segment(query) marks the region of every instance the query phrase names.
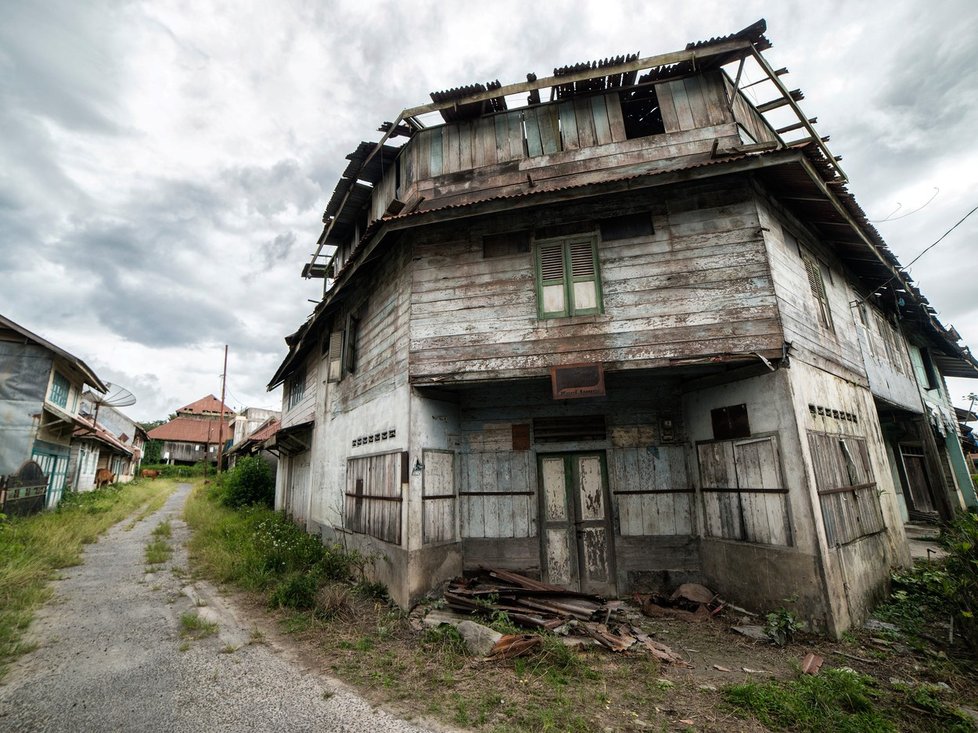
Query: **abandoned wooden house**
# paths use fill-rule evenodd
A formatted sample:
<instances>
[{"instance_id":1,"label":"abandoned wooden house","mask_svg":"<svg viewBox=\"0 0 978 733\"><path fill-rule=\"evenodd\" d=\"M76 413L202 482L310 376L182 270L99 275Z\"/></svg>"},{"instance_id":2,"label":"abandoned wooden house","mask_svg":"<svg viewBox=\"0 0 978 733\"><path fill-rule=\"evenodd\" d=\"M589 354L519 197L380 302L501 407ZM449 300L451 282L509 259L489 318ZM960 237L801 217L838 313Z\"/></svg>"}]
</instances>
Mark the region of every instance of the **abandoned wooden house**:
<instances>
[{"instance_id":1,"label":"abandoned wooden house","mask_svg":"<svg viewBox=\"0 0 978 733\"><path fill-rule=\"evenodd\" d=\"M760 610L781 606L793 595L796 612L834 635L865 617L886 584L890 568L908 561L899 496L912 496L920 472L947 511L961 503L959 480L920 393L947 401L940 373L978 377L975 360L940 323L846 189L843 170L783 79L762 54L769 46L763 21L738 33L649 58L627 56L555 69L552 76L504 86L494 81L431 94L432 103L407 110L381 128L381 142L358 145L326 208L323 234L302 275L325 278L323 299L298 331L286 338L288 353L268 388L284 384L282 427L271 441L280 455L276 501L312 533L379 557L373 571L399 604L410 605L441 582L482 565L518 570L557 584L612 596L699 579L732 601ZM753 69L751 94L770 100L755 105L744 91L745 67Z\"/></svg>"},{"instance_id":2,"label":"abandoned wooden house","mask_svg":"<svg viewBox=\"0 0 978 733\"><path fill-rule=\"evenodd\" d=\"M70 448L74 431L79 425L79 402L85 385L102 392L108 388L85 362L7 318L0 316L0 512L21 514L55 506L59 503L67 482Z\"/></svg>"},{"instance_id":3,"label":"abandoned wooden house","mask_svg":"<svg viewBox=\"0 0 978 733\"><path fill-rule=\"evenodd\" d=\"M200 462L216 463L218 459L218 447L233 439L235 413L213 395L208 395L177 410L173 419L149 431L149 439L163 442L161 457L164 463L175 465L190 465Z\"/></svg>"}]
</instances>

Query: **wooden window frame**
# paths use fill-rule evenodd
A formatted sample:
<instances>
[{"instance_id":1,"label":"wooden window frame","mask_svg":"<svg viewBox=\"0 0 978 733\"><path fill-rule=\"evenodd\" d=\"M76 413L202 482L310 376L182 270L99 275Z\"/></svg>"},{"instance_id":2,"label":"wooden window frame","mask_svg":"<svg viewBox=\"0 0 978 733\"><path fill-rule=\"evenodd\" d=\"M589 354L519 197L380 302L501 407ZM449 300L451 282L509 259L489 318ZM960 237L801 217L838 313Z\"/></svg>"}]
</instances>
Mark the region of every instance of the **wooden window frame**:
<instances>
[{"instance_id":1,"label":"wooden window frame","mask_svg":"<svg viewBox=\"0 0 978 733\"><path fill-rule=\"evenodd\" d=\"M293 374L290 378L288 384L287 410L292 410L301 402L305 395L305 389L306 375L304 369Z\"/></svg>"},{"instance_id":2,"label":"wooden window frame","mask_svg":"<svg viewBox=\"0 0 978 733\"><path fill-rule=\"evenodd\" d=\"M343 350L345 339L343 330L329 332L329 343L327 351L327 382L332 383L336 383L341 381L343 376Z\"/></svg>"},{"instance_id":3,"label":"wooden window frame","mask_svg":"<svg viewBox=\"0 0 978 733\"><path fill-rule=\"evenodd\" d=\"M48 400L53 404L63 409L67 410L68 400L71 390L71 386L69 380L59 372L55 370L53 373Z\"/></svg>"},{"instance_id":4,"label":"wooden window frame","mask_svg":"<svg viewBox=\"0 0 978 733\"><path fill-rule=\"evenodd\" d=\"M536 241L533 248L535 284L539 319L563 318L584 315L595 315L603 313L603 299L597 243L595 237L591 236L579 236ZM562 277L544 280L543 265L543 250L553 247L561 247ZM591 249L592 273L585 275L574 276L573 272L572 247L586 243ZM574 299L574 284L583 282L594 282L596 307L591 308L577 308ZM546 311L544 301L544 287L562 285L564 298L564 308L560 311Z\"/></svg>"},{"instance_id":5,"label":"wooden window frame","mask_svg":"<svg viewBox=\"0 0 978 733\"><path fill-rule=\"evenodd\" d=\"M811 292L816 302L818 318L820 325L829 331L834 333L834 328L829 301L824 279L822 275L822 266L819 260L808 252L802 252L801 257L806 273Z\"/></svg>"}]
</instances>

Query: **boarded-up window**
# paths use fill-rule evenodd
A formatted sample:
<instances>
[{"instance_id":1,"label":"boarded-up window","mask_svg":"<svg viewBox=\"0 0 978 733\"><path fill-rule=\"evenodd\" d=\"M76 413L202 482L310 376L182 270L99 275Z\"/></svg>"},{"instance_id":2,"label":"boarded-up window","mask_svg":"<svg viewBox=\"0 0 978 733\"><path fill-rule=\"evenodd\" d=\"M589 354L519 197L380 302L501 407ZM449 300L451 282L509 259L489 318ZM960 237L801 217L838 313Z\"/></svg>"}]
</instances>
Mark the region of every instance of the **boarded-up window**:
<instances>
[{"instance_id":1,"label":"boarded-up window","mask_svg":"<svg viewBox=\"0 0 978 733\"><path fill-rule=\"evenodd\" d=\"M642 446L616 448L609 456L610 481L618 506L619 531L622 536L661 536L692 535L694 526L693 495L687 472L685 450L683 446Z\"/></svg>"},{"instance_id":2,"label":"boarded-up window","mask_svg":"<svg viewBox=\"0 0 978 733\"><path fill-rule=\"evenodd\" d=\"M393 544L401 544L401 524L402 484L407 481L407 453L396 452L385 454L352 458L348 459L345 501L345 527L354 532L368 535Z\"/></svg>"},{"instance_id":3,"label":"boarded-up window","mask_svg":"<svg viewBox=\"0 0 978 733\"><path fill-rule=\"evenodd\" d=\"M530 453L526 451L508 452L476 452L460 455L459 488L459 510L462 538L506 538L531 537L537 534L537 499L530 487Z\"/></svg>"},{"instance_id":4,"label":"boarded-up window","mask_svg":"<svg viewBox=\"0 0 978 733\"><path fill-rule=\"evenodd\" d=\"M772 545L792 545L792 536L788 514L787 490L783 482L776 436L766 436L742 440L731 440L702 443L697 446L704 509L706 532L708 536Z\"/></svg>"},{"instance_id":5,"label":"boarded-up window","mask_svg":"<svg viewBox=\"0 0 978 733\"><path fill-rule=\"evenodd\" d=\"M600 313L602 309L597 252L592 238L549 242L538 245L536 252L536 275L539 317L546 318Z\"/></svg>"},{"instance_id":6,"label":"boarded-up window","mask_svg":"<svg viewBox=\"0 0 978 733\"><path fill-rule=\"evenodd\" d=\"M455 541L456 523L455 513L456 503L454 473L454 455L451 451L423 450L423 543Z\"/></svg>"},{"instance_id":7,"label":"boarded-up window","mask_svg":"<svg viewBox=\"0 0 978 733\"><path fill-rule=\"evenodd\" d=\"M866 442L863 438L846 435L809 431L808 435L820 504L828 543L832 546L844 544L863 536L882 531L885 527Z\"/></svg>"},{"instance_id":8,"label":"boarded-up window","mask_svg":"<svg viewBox=\"0 0 978 733\"><path fill-rule=\"evenodd\" d=\"M833 326L827 293L825 286L820 264L814 258L807 254L802 254L802 260L805 267L810 289L816 301L816 311L819 322L824 328L832 330Z\"/></svg>"}]
</instances>

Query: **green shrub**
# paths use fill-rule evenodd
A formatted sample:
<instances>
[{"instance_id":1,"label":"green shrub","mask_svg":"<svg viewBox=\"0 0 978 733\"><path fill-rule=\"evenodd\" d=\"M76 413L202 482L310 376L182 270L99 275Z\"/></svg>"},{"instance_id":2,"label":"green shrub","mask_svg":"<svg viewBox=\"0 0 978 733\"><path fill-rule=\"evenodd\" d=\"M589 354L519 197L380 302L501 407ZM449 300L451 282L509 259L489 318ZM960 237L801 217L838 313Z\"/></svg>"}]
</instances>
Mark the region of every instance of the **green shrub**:
<instances>
[{"instance_id":1,"label":"green shrub","mask_svg":"<svg viewBox=\"0 0 978 733\"><path fill-rule=\"evenodd\" d=\"M948 604L948 610L953 614L954 622L961 636L972 651L978 650L978 626L975 616L978 611L978 516L965 512L960 512L954 521L944 528L938 542L948 553L945 562L945 576L942 587L943 594Z\"/></svg>"},{"instance_id":2,"label":"green shrub","mask_svg":"<svg viewBox=\"0 0 978 733\"><path fill-rule=\"evenodd\" d=\"M225 505L234 508L255 505L265 506L272 508L274 504L274 479L267 463L262 459L255 457L247 457L238 461L233 469L227 473L223 480L223 486L224 494L222 500Z\"/></svg>"},{"instance_id":3,"label":"green shrub","mask_svg":"<svg viewBox=\"0 0 978 733\"><path fill-rule=\"evenodd\" d=\"M319 581L315 574L307 572L294 571L285 575L272 592L269 597L270 604L275 607L284 607L302 610L313 608L316 604Z\"/></svg>"}]
</instances>

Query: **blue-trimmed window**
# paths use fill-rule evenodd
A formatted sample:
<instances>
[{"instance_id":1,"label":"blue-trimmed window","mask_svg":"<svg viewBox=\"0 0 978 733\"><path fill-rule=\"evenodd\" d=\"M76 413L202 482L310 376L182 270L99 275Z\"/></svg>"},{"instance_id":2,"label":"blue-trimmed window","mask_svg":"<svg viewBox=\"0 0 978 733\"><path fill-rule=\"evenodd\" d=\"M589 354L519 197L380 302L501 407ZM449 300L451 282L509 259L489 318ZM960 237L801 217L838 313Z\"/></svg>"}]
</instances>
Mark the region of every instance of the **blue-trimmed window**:
<instances>
[{"instance_id":1,"label":"blue-trimmed window","mask_svg":"<svg viewBox=\"0 0 978 733\"><path fill-rule=\"evenodd\" d=\"M50 402L64 409L67 409L67 403L70 390L70 385L67 379L58 372L54 372L49 398Z\"/></svg>"}]
</instances>

